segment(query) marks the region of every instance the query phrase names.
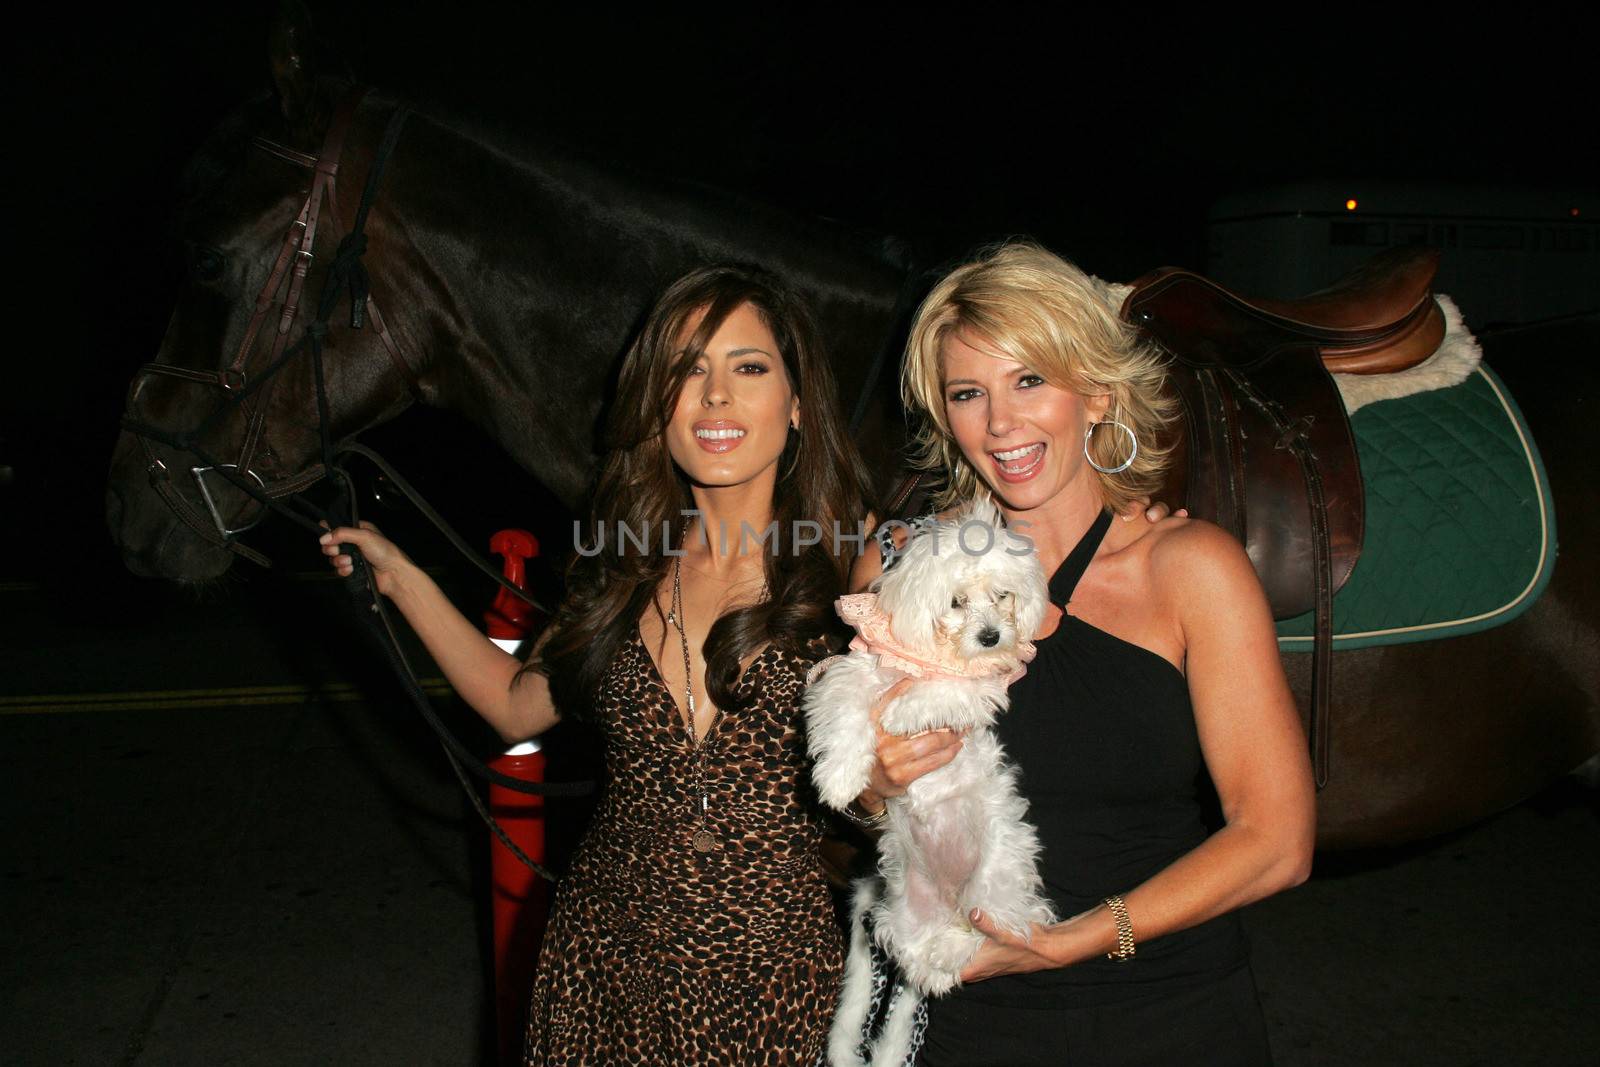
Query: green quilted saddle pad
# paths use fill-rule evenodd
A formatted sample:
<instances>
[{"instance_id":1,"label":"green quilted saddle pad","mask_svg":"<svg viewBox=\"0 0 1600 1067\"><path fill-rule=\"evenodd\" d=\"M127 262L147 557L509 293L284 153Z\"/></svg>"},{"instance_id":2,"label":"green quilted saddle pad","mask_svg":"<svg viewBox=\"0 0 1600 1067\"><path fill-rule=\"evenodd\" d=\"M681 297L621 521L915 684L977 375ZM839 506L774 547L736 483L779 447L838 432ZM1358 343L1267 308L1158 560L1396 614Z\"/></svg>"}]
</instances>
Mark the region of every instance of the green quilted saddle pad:
<instances>
[{"instance_id":1,"label":"green quilted saddle pad","mask_svg":"<svg viewBox=\"0 0 1600 1067\"><path fill-rule=\"evenodd\" d=\"M1348 581L1333 600L1334 648L1347 649L1437 639L1485 630L1516 618L1536 600L1549 582L1556 556L1555 513L1542 460L1519 410L1502 382L1482 364L1466 381L1454 387L1368 404L1351 417L1365 487L1366 525L1364 549ZM1309 613L1278 623L1280 649L1311 652L1313 623Z\"/></svg>"}]
</instances>

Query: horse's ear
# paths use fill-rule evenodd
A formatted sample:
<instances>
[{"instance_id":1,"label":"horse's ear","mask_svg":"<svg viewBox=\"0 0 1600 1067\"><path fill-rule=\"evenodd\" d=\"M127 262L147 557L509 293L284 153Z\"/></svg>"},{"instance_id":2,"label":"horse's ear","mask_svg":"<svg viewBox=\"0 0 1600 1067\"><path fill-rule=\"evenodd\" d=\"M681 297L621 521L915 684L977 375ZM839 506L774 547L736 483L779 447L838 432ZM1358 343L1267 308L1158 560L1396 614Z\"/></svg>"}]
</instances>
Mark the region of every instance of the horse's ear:
<instances>
[{"instance_id":1,"label":"horse's ear","mask_svg":"<svg viewBox=\"0 0 1600 1067\"><path fill-rule=\"evenodd\" d=\"M309 13L299 0L281 0L269 34L269 63L282 117L291 130L300 130L312 124L318 110L316 95L317 88L316 73L312 66L313 34Z\"/></svg>"}]
</instances>

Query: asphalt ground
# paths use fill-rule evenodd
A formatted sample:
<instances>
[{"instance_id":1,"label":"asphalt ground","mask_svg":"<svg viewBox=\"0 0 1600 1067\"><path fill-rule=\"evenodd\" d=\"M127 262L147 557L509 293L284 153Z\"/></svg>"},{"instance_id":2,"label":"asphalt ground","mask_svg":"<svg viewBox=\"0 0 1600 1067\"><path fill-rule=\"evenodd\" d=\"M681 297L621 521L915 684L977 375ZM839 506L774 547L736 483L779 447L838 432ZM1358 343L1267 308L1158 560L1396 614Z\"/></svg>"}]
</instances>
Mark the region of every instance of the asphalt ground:
<instances>
[{"instance_id":1,"label":"asphalt ground","mask_svg":"<svg viewBox=\"0 0 1600 1067\"><path fill-rule=\"evenodd\" d=\"M85 610L56 588L19 581L0 587L0 1035L0 1061L9 1064L489 1064L494 1043L485 835L431 737L355 630L336 586L311 576L257 581L201 603L153 584L110 598L116 610ZM1382 852L1320 856L1310 883L1246 911L1257 975L1278 1064L1591 1064L1600 1045L1600 815L1593 792L1565 782L1503 815L1447 838ZM469 714L441 697L441 710L478 745ZM582 821L578 804L554 815L553 828L571 834ZM464 607L487 597L476 587L456 592Z\"/></svg>"}]
</instances>

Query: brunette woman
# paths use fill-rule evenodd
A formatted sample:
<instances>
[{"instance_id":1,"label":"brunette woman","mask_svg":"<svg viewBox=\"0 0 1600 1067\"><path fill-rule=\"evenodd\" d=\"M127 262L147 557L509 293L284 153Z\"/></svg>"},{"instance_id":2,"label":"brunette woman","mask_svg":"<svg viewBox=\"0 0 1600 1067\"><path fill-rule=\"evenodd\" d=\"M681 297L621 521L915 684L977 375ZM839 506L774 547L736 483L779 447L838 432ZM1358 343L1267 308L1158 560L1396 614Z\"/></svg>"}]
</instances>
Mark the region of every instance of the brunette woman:
<instances>
[{"instance_id":1,"label":"brunette woman","mask_svg":"<svg viewBox=\"0 0 1600 1067\"><path fill-rule=\"evenodd\" d=\"M395 546L370 527L335 530L321 540L341 573L350 567L338 544L355 543L460 694L509 742L534 737L566 715L590 719L603 736L608 778L592 823L556 895L533 990L526 1054L528 1064L807 1064L822 1048L840 969L840 938L818 854L820 827L810 796L798 700L854 557L848 536L864 529L866 478L838 411L836 387L805 310L785 284L761 270L716 266L683 277L664 293L622 364L588 525L580 532L566 599L527 667L494 647Z\"/></svg>"}]
</instances>

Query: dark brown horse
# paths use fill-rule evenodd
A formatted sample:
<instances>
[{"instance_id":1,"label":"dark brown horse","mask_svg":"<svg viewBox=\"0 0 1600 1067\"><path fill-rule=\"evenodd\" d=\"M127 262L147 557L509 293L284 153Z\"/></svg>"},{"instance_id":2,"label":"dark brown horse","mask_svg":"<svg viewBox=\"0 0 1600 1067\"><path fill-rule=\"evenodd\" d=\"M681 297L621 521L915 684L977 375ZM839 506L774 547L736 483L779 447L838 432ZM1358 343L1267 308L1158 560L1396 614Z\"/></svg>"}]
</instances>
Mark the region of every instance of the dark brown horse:
<instances>
[{"instance_id":1,"label":"dark brown horse","mask_svg":"<svg viewBox=\"0 0 1600 1067\"><path fill-rule=\"evenodd\" d=\"M894 467L900 420L893 398L894 359L879 360L914 289L907 266L882 242L700 189L623 176L508 136L418 114L405 126L368 226L371 291L424 402L461 412L569 506L578 502L595 454L594 430L616 359L652 298L669 280L694 264L732 259L760 262L784 273L807 294L825 330L846 400L867 395L861 443L886 483ZM1534 608L1507 626L1465 638L1337 654L1331 782L1320 798L1320 843L1331 848L1397 843L1459 827L1520 800L1600 749L1600 609L1596 605L1597 490L1586 475L1596 436L1579 403L1596 403L1594 365L1545 361L1508 341L1488 355L1516 393L1545 453L1557 504L1562 553L1550 588ZM279 97L249 104L217 130L189 170L181 220L193 267L156 361L213 372L236 352L289 226L306 197L309 171L252 143L258 135L314 155L338 92L279 61ZM229 551L191 532L150 488L152 462L127 432L112 457L107 519L129 567L138 573L186 581L216 577L233 562ZM342 436L391 420L413 400L404 375L371 329L349 330L340 311L325 342L332 426ZM256 473L266 482L289 480L316 461L316 404L310 368L290 362L266 396ZM349 230L355 199L394 101L369 94L355 114L341 162L340 216L317 242L306 290L315 294L339 233ZM172 428L191 427L218 401L217 389L175 378L143 376L130 392L130 415ZM222 460L241 447L243 415L216 424L203 444ZM232 524L258 507L241 496L221 493L220 519ZM1287 654L1286 663L1304 701L1308 656ZM159 444L154 451L170 471L185 471L194 461ZM175 476L172 488L203 515L197 484ZM268 330L261 336L255 369L267 358Z\"/></svg>"},{"instance_id":2,"label":"dark brown horse","mask_svg":"<svg viewBox=\"0 0 1600 1067\"><path fill-rule=\"evenodd\" d=\"M759 263L781 273L807 297L833 354L843 395L866 396L868 373L893 374L893 359L884 359L909 275L895 244L703 190L633 180L542 149L415 114L406 123L366 229L371 294L398 349L392 358L372 327L352 331L342 305L325 342L332 432L343 437L391 419L419 398L466 415L570 508L578 503L593 465L603 396L628 338L660 290L691 267L728 259ZM283 118L278 99L258 99L224 122L188 168L179 222L192 267L155 363L213 373L233 362L291 226L305 203L313 169L285 157L297 151L315 158L343 86L286 87L280 99L306 101ZM125 432L113 457L108 503L109 525L130 569L141 575L187 580L218 577L232 562L231 553L196 535L150 492L152 457ZM316 461L315 387L307 358L286 364L256 404L264 433L250 470L267 485L291 482ZM291 337L303 332L340 235L350 229L356 201L395 102L369 93L354 116L341 153L337 212L326 201ZM127 415L170 432L192 430L224 397L220 386L163 373L135 378ZM199 443L217 460L231 462L241 451L250 412L243 410L212 425ZM209 520L190 457L155 444L173 489ZM881 402L862 411L861 442L871 454L891 455L896 429ZM213 475L206 480L228 526L244 524L259 508ZM245 379L270 363L276 313L266 315Z\"/></svg>"}]
</instances>

